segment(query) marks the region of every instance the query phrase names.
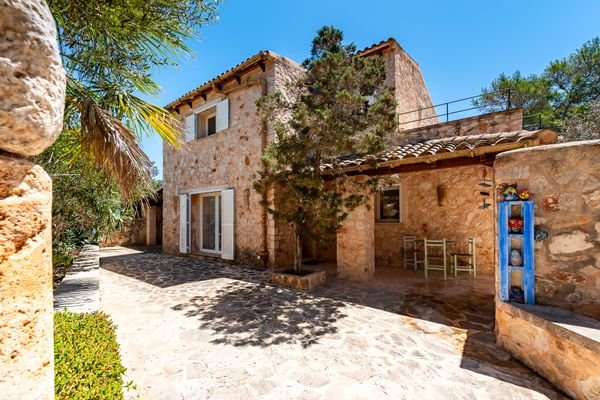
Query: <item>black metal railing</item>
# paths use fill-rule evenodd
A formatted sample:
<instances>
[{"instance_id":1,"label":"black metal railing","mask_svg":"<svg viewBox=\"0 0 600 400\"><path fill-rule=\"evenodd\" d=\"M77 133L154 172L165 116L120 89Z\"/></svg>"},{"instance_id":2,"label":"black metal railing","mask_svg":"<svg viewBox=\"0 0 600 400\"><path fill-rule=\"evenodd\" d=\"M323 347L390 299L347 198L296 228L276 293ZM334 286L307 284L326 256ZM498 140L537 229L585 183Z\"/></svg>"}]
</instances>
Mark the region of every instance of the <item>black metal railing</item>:
<instances>
[{"instance_id":1,"label":"black metal railing","mask_svg":"<svg viewBox=\"0 0 600 400\"><path fill-rule=\"evenodd\" d=\"M540 113L536 114L532 114L524 116L523 115L522 124L522 128L525 130L538 130L543 128L544 126L542 122L542 115L543 114Z\"/></svg>"},{"instance_id":2,"label":"black metal railing","mask_svg":"<svg viewBox=\"0 0 600 400\"><path fill-rule=\"evenodd\" d=\"M493 111L510 110L512 106L510 89L508 89L467 97L456 100L414 110L398 114L400 128L404 125L436 118L441 122L449 122L451 116L458 114L465 113L474 110L484 110ZM481 97L501 94L491 103L484 106L479 105L475 105L474 100ZM417 113L418 118L407 121L401 121L402 116ZM454 109L456 106L461 107L459 104L468 101L470 102L471 107ZM421 114L426 110L434 110L434 114L422 117ZM442 112L438 112L440 108ZM445 121L441 120L445 117Z\"/></svg>"}]
</instances>

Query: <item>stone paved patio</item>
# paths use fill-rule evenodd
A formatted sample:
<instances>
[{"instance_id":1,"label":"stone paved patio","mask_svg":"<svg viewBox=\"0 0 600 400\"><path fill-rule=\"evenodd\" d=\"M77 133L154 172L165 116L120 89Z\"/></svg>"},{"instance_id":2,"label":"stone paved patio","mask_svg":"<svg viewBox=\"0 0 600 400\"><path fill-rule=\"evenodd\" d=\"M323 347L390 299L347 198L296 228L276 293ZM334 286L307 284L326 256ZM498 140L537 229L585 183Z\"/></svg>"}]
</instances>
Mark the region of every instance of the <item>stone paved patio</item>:
<instances>
[{"instance_id":1,"label":"stone paved patio","mask_svg":"<svg viewBox=\"0 0 600 400\"><path fill-rule=\"evenodd\" d=\"M127 395L131 398L152 399L526 399L560 399L564 397L545 381L511 358L494 344L492 277L482 277L473 282L466 278L459 281L425 280L411 272L379 269L374 281L360 284L330 278L326 286L304 293L268 285L268 272L210 261L139 252L122 248L101 249L101 308L110 314L118 327L118 336L128 377L137 384L138 390Z\"/></svg>"}]
</instances>

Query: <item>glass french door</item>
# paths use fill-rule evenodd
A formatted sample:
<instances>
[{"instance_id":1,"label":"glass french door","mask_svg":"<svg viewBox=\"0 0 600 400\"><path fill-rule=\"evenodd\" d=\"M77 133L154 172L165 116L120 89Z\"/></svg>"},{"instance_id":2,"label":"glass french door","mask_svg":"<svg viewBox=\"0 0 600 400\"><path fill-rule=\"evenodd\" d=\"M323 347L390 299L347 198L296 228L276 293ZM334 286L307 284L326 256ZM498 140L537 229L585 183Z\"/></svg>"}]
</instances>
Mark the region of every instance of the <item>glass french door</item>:
<instances>
[{"instance_id":1,"label":"glass french door","mask_svg":"<svg viewBox=\"0 0 600 400\"><path fill-rule=\"evenodd\" d=\"M221 221L221 202L220 200L221 196L217 194L205 194L207 195L202 195L200 205L200 235L201 251L212 252L221 252L221 231L220 227Z\"/></svg>"}]
</instances>

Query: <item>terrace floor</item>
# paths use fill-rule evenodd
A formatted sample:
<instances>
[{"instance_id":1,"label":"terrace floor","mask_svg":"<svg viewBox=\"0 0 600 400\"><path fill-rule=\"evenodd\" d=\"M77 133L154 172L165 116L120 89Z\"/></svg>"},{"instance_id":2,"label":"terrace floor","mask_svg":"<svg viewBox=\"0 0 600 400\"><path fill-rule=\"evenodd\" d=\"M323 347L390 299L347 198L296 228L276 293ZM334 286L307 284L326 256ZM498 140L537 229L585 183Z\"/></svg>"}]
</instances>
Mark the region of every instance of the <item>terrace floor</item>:
<instances>
[{"instance_id":1,"label":"terrace floor","mask_svg":"<svg viewBox=\"0 0 600 400\"><path fill-rule=\"evenodd\" d=\"M138 390L128 393L128 398L160 399L430 399L563 399L564 395L495 345L494 337L493 276L442 280L435 277L425 281L420 273L380 268L372 281L359 283L337 280L331 274L326 285L307 293L270 285L268 272L206 260L178 257L124 248L101 249L101 309L110 314L115 323L128 380L135 381Z\"/></svg>"}]
</instances>

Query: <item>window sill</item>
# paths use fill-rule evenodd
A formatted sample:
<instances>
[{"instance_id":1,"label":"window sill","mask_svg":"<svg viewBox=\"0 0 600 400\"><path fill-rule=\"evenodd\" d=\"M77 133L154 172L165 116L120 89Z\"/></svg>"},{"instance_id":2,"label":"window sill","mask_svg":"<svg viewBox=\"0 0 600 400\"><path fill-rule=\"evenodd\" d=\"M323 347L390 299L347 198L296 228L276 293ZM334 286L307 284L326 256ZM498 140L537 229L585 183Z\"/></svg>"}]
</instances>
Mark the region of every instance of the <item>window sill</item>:
<instances>
[{"instance_id":1,"label":"window sill","mask_svg":"<svg viewBox=\"0 0 600 400\"><path fill-rule=\"evenodd\" d=\"M375 223L378 224L402 224L402 221L392 220L376 220Z\"/></svg>"},{"instance_id":2,"label":"window sill","mask_svg":"<svg viewBox=\"0 0 600 400\"><path fill-rule=\"evenodd\" d=\"M229 128L225 129L223 129L219 131L218 131L211 135L193 139L186 143L198 142L217 136L222 133L227 131Z\"/></svg>"}]
</instances>

